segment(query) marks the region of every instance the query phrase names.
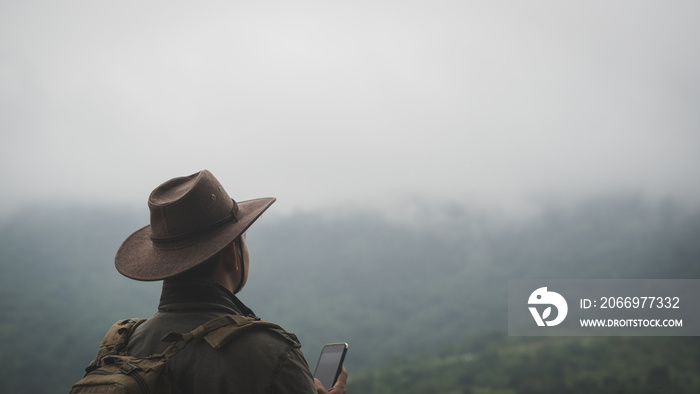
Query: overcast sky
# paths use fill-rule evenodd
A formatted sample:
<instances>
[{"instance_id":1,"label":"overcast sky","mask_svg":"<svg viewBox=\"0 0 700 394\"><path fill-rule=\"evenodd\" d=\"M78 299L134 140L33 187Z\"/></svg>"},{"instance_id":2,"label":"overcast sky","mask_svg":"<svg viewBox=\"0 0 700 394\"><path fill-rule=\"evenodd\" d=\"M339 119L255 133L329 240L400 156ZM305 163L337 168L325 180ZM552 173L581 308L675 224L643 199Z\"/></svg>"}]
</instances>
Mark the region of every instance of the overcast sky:
<instances>
[{"instance_id":1,"label":"overcast sky","mask_svg":"<svg viewBox=\"0 0 700 394\"><path fill-rule=\"evenodd\" d=\"M0 202L6 211L34 201L51 200L144 204L151 189L170 178L210 168L236 200L275 195L280 213L343 204L385 207L394 202L417 200L514 207L550 198L565 200L620 191L700 203L700 1L650 1L284 1L160 2L159 1L1 1L0 8Z\"/></svg>"}]
</instances>

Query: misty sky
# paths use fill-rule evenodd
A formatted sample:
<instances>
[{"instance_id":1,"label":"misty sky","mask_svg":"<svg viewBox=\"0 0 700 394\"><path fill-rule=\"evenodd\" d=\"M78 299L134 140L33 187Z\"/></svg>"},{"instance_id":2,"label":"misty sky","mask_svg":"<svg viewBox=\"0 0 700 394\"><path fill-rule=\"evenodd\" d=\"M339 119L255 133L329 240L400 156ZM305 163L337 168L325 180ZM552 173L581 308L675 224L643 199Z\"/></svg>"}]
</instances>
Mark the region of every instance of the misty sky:
<instances>
[{"instance_id":1,"label":"misty sky","mask_svg":"<svg viewBox=\"0 0 700 394\"><path fill-rule=\"evenodd\" d=\"M700 1L526 1L290 1L152 2L90 0L53 2L0 1L0 203L5 211L39 200L144 204L151 189L169 178L210 168L236 200L276 195L278 212L346 204L379 207L414 200L517 206L551 198L563 200L621 191L657 198L671 197L693 203L700 202Z\"/></svg>"}]
</instances>

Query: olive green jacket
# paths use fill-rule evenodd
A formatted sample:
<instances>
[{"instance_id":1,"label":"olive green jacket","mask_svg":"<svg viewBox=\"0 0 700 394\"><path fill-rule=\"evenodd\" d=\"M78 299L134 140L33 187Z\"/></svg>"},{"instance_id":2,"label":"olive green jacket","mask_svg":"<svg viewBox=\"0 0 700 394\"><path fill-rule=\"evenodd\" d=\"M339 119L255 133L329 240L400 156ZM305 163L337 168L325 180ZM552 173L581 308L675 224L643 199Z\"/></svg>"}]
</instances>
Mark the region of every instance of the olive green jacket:
<instances>
[{"instance_id":1,"label":"olive green jacket","mask_svg":"<svg viewBox=\"0 0 700 394\"><path fill-rule=\"evenodd\" d=\"M189 343L172 358L169 363L181 394L246 393L295 393L312 394L316 392L309 367L300 349L300 344L295 335L282 330L262 328L247 332L219 349L214 349L201 338ZM158 312L137 328L128 343L128 353L133 356L142 357L161 352L171 343L162 342L161 338L171 331L185 333L215 317L228 314L252 315L252 311L227 290L214 282L201 282L189 283L165 281Z\"/></svg>"}]
</instances>

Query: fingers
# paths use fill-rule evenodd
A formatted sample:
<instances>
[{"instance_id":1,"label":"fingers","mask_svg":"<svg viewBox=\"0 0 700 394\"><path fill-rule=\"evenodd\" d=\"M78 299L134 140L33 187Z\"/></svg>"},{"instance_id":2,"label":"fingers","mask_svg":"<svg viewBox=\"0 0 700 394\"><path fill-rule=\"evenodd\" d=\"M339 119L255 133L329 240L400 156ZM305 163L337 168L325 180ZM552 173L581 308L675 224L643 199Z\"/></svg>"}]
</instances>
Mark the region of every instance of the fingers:
<instances>
[{"instance_id":1,"label":"fingers","mask_svg":"<svg viewBox=\"0 0 700 394\"><path fill-rule=\"evenodd\" d=\"M314 385L318 394L328 394L332 392L332 394L345 394L348 374L343 364L342 369L334 386L330 390L326 390L323 386L319 379L314 379Z\"/></svg>"},{"instance_id":2,"label":"fingers","mask_svg":"<svg viewBox=\"0 0 700 394\"><path fill-rule=\"evenodd\" d=\"M329 392L327 391L326 391L319 379L314 379L314 385L316 390L318 394L325 394Z\"/></svg>"},{"instance_id":3,"label":"fingers","mask_svg":"<svg viewBox=\"0 0 700 394\"><path fill-rule=\"evenodd\" d=\"M339 375L335 385L334 385L332 389L336 389L345 391L348 375L347 371L344 365L343 364L341 372Z\"/></svg>"}]
</instances>

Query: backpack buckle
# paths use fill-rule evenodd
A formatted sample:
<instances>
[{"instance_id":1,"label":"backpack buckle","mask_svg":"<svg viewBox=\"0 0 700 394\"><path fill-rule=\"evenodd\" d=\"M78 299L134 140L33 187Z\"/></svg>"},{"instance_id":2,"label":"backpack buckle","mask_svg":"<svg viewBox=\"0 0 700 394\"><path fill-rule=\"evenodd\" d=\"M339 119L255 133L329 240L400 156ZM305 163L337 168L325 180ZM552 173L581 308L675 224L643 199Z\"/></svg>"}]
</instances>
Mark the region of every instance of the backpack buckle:
<instances>
[{"instance_id":1,"label":"backpack buckle","mask_svg":"<svg viewBox=\"0 0 700 394\"><path fill-rule=\"evenodd\" d=\"M125 363L120 366L119 369L120 372L126 375L128 375L132 372L141 368L131 363Z\"/></svg>"}]
</instances>

